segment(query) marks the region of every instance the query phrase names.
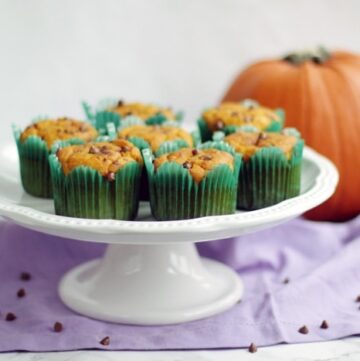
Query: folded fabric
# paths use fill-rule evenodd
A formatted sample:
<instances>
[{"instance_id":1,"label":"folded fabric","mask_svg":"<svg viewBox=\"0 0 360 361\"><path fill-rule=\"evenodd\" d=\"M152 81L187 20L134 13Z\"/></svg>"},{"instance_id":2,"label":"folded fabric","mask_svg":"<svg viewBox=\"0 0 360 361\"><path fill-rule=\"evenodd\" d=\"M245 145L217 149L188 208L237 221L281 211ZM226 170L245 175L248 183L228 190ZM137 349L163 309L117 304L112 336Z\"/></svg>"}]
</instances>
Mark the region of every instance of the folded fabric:
<instances>
[{"instance_id":1,"label":"folded fabric","mask_svg":"<svg viewBox=\"0 0 360 361\"><path fill-rule=\"evenodd\" d=\"M292 343L334 339L360 333L360 310L356 298L360 293L360 217L349 222L341 224L319 223L298 219L271 229L240 237L199 244L201 255L219 260L233 267L242 277L246 286L243 300L233 308L219 315L207 319L178 325L150 327L111 324L87 318L73 312L61 303L57 293L58 282L63 274L72 267L87 260L101 256L105 246L96 244L53 237L28 230L4 221L0 222L0 318L0 351L26 350L31 351L57 351L100 348L120 350L208 349L213 348L234 348L246 346L253 342L260 346L284 342ZM19 274L25 271L31 273L31 281L20 280ZM63 324L62 332L53 332L53 325L57 320ZM110 336L110 345L102 346L99 342L106 336ZM13 312L17 319L5 322L6 314ZM18 298L17 291L23 287L27 295ZM304 324L309 329L307 334L297 332ZM330 326L326 329L319 327L324 319Z\"/></svg>"}]
</instances>

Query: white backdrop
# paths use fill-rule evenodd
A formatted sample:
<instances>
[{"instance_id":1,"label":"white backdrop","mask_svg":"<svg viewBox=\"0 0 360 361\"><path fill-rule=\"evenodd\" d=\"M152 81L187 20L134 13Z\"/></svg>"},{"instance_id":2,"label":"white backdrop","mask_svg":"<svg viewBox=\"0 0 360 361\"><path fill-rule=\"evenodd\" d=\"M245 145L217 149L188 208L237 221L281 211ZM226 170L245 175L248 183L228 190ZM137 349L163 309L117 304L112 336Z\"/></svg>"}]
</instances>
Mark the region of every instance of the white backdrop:
<instances>
[{"instance_id":1,"label":"white backdrop","mask_svg":"<svg viewBox=\"0 0 360 361\"><path fill-rule=\"evenodd\" d=\"M81 116L80 99L95 101L105 96L123 97L127 100L152 101L184 110L187 114L186 121L190 122L194 120L203 107L218 101L234 75L244 66L257 58L282 55L285 51L321 44L334 48L342 48L360 52L360 1L352 0L189 0L0 0L0 140L10 137L10 122L25 124L33 117L39 114Z\"/></svg>"}]
</instances>

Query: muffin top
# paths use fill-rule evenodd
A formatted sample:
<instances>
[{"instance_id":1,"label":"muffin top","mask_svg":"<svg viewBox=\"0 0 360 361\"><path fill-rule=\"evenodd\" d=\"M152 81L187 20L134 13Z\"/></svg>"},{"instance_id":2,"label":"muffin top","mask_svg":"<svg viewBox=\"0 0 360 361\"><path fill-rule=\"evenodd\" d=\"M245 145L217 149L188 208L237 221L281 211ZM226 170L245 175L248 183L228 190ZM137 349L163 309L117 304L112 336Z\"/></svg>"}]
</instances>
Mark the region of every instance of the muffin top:
<instances>
[{"instance_id":1,"label":"muffin top","mask_svg":"<svg viewBox=\"0 0 360 361\"><path fill-rule=\"evenodd\" d=\"M72 138L78 138L87 142L97 138L97 133L96 129L86 122L76 120L67 118L63 118L55 119L46 119L30 125L21 133L20 140L23 143L29 136L38 136L46 142L48 148L50 149L54 142L60 140L64 140Z\"/></svg>"},{"instance_id":2,"label":"muffin top","mask_svg":"<svg viewBox=\"0 0 360 361\"><path fill-rule=\"evenodd\" d=\"M220 164L226 164L232 171L234 168L234 159L232 155L226 152L215 149L206 149L200 150L188 148L182 148L180 150L162 155L154 160L154 164L155 172L163 163L170 162L175 162L182 165L186 169L187 169L197 184L213 169Z\"/></svg>"},{"instance_id":3,"label":"muffin top","mask_svg":"<svg viewBox=\"0 0 360 361\"><path fill-rule=\"evenodd\" d=\"M123 138L127 139L131 137L136 137L141 138L148 142L151 148L154 152L158 150L161 145L165 142L180 139L185 141L190 147L193 146L193 141L192 137L189 133L184 130L177 127L169 126L151 125L153 126L139 125L134 125L120 130L118 134L119 138Z\"/></svg>"},{"instance_id":4,"label":"muffin top","mask_svg":"<svg viewBox=\"0 0 360 361\"><path fill-rule=\"evenodd\" d=\"M145 104L137 102L131 103L126 103L121 100L119 100L117 104L113 107L109 109L109 110L118 114L122 117L127 116L131 116L129 115L135 116L145 121L149 118L160 114L165 116L169 120L175 120L176 116L173 111L169 108L164 108L151 104Z\"/></svg>"},{"instance_id":5,"label":"muffin top","mask_svg":"<svg viewBox=\"0 0 360 361\"><path fill-rule=\"evenodd\" d=\"M249 159L256 151L262 148L269 147L277 147L281 149L285 155L287 159L290 159L292 155L292 151L298 140L295 136L291 135L286 135L281 133L249 132L236 132L225 137L224 141L231 145L235 151L242 154L245 161Z\"/></svg>"},{"instance_id":6,"label":"muffin top","mask_svg":"<svg viewBox=\"0 0 360 361\"><path fill-rule=\"evenodd\" d=\"M236 126L251 125L256 127L260 130L264 130L274 121L279 121L281 120L278 114L271 109L251 103L249 104L238 102L226 102L216 107L208 109L203 113L202 117L207 124L210 130L215 131L220 130L227 126L231 125Z\"/></svg>"},{"instance_id":7,"label":"muffin top","mask_svg":"<svg viewBox=\"0 0 360 361\"><path fill-rule=\"evenodd\" d=\"M143 162L140 150L131 143L125 140L119 139L109 142L102 142L68 146L60 149L57 152L57 156L62 166L63 171L65 175L69 174L74 168L81 166L87 166L98 171L110 181L114 180L116 172L128 163L135 161L141 164Z\"/></svg>"}]
</instances>

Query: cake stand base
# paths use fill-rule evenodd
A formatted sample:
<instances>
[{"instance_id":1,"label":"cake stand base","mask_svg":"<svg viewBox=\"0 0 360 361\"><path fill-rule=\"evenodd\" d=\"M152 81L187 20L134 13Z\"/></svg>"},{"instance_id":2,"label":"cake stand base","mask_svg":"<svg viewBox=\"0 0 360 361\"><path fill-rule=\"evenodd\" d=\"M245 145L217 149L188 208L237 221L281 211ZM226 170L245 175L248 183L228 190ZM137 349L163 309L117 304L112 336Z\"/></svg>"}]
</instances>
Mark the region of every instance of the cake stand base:
<instances>
[{"instance_id":1,"label":"cake stand base","mask_svg":"<svg viewBox=\"0 0 360 361\"><path fill-rule=\"evenodd\" d=\"M226 310L239 301L243 293L243 285L238 275L228 267L218 262L208 259L200 258L194 244L190 243L183 244L119 245L109 245L103 258L82 264L69 271L61 280L59 288L60 297L67 306L78 313L97 319L112 322L145 325L159 325L179 323L205 318Z\"/></svg>"}]
</instances>

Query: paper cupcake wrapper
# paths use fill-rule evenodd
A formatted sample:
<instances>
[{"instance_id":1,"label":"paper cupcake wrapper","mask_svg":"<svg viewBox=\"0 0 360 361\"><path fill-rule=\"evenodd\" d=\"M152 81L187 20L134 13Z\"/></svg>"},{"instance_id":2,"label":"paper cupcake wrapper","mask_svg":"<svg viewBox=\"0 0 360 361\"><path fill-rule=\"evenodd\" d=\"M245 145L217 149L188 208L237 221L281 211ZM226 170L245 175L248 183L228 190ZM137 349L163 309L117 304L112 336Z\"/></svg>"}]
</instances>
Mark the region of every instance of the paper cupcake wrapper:
<instances>
[{"instance_id":1,"label":"paper cupcake wrapper","mask_svg":"<svg viewBox=\"0 0 360 361\"><path fill-rule=\"evenodd\" d=\"M235 212L238 175L241 161L240 157L236 157L233 172L227 165L219 165L209 172L205 178L198 184L194 180L187 170L184 169L181 165L174 162L164 163L155 173L152 161L153 157L149 149L144 149L143 153L145 165L148 174L150 191L150 203L153 216L159 221L186 219L214 215L231 214Z\"/></svg>"},{"instance_id":2,"label":"paper cupcake wrapper","mask_svg":"<svg viewBox=\"0 0 360 361\"><path fill-rule=\"evenodd\" d=\"M137 214L139 203L139 184L142 167L135 161L127 164L121 170L116 173L114 181L109 181L97 171L85 166L76 167L72 172L65 176L60 163L55 154L52 154L49 158L54 195L55 213L59 215L84 218L105 219L131 220L135 218Z\"/></svg>"},{"instance_id":3,"label":"paper cupcake wrapper","mask_svg":"<svg viewBox=\"0 0 360 361\"><path fill-rule=\"evenodd\" d=\"M237 205L240 209L252 210L267 207L278 203L286 199L296 196L300 193L301 170L302 154L304 143L300 138L293 150L293 155L289 161L280 149L275 147L268 148L264 148L254 154L248 161L244 162L240 172L239 181Z\"/></svg>"}]
</instances>

